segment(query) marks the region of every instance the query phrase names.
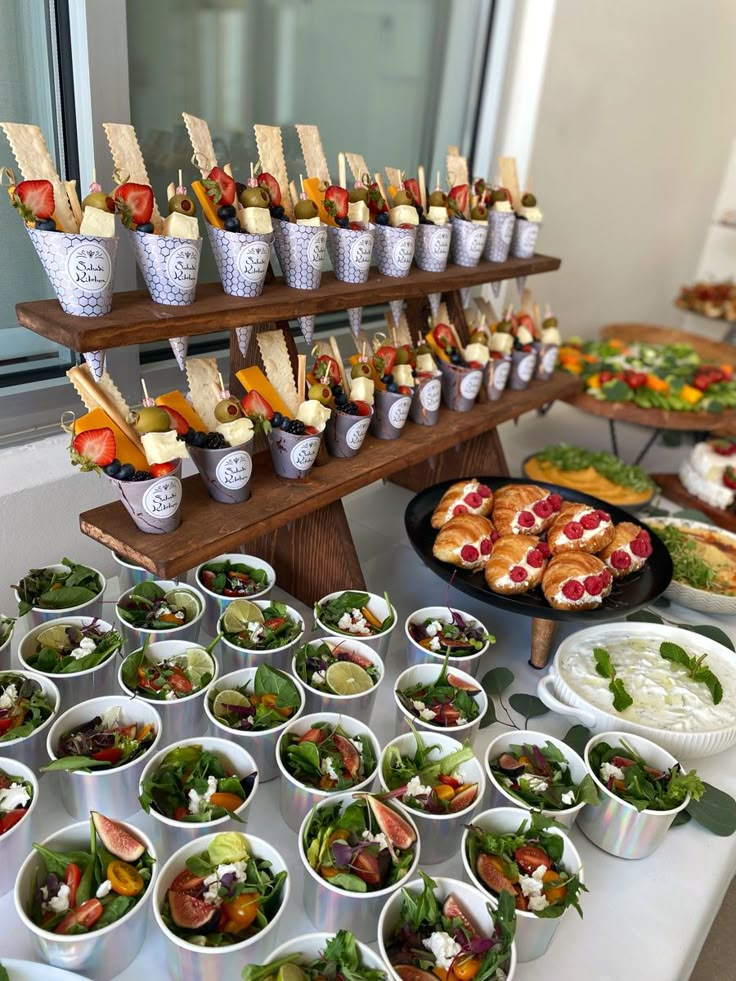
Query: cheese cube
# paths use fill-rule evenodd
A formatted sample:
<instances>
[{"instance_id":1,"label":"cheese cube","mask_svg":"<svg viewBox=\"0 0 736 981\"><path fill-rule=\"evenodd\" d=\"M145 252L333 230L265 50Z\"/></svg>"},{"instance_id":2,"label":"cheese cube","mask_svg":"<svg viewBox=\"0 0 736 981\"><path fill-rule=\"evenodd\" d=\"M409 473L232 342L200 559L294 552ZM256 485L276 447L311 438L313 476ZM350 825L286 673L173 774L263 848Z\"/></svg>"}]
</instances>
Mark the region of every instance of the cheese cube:
<instances>
[{"instance_id":1,"label":"cheese cube","mask_svg":"<svg viewBox=\"0 0 736 981\"><path fill-rule=\"evenodd\" d=\"M223 435L230 446L239 446L249 441L253 438L254 428L252 421L246 417L241 417L234 420L223 423L218 423L214 429L222 435Z\"/></svg>"},{"instance_id":2,"label":"cheese cube","mask_svg":"<svg viewBox=\"0 0 736 981\"><path fill-rule=\"evenodd\" d=\"M366 201L357 201L349 203L348 212L348 217L351 222L355 222L368 223L370 220L370 213Z\"/></svg>"},{"instance_id":3,"label":"cheese cube","mask_svg":"<svg viewBox=\"0 0 736 981\"><path fill-rule=\"evenodd\" d=\"M308 399L299 406L296 417L306 425L322 430L332 411L317 400L312 399Z\"/></svg>"},{"instance_id":4,"label":"cheese cube","mask_svg":"<svg viewBox=\"0 0 736 981\"><path fill-rule=\"evenodd\" d=\"M90 206L84 209L82 221L80 227L80 234L107 238L115 236L115 215L107 211Z\"/></svg>"},{"instance_id":5,"label":"cheese cube","mask_svg":"<svg viewBox=\"0 0 736 981\"><path fill-rule=\"evenodd\" d=\"M402 224L406 224L419 225L419 217L416 208L410 205L400 205L389 210L389 222L393 227L397 227Z\"/></svg>"},{"instance_id":6,"label":"cheese cube","mask_svg":"<svg viewBox=\"0 0 736 981\"><path fill-rule=\"evenodd\" d=\"M267 234L273 231L273 227L269 208L251 207L241 209L239 216L242 225L249 234Z\"/></svg>"},{"instance_id":7,"label":"cheese cube","mask_svg":"<svg viewBox=\"0 0 736 981\"><path fill-rule=\"evenodd\" d=\"M427 213L427 218L436 225L445 225L448 221L448 214L446 206L430 206Z\"/></svg>"},{"instance_id":8,"label":"cheese cube","mask_svg":"<svg viewBox=\"0 0 736 981\"><path fill-rule=\"evenodd\" d=\"M408 364L395 364L392 370L394 381L398 386L414 387L414 380L411 366Z\"/></svg>"},{"instance_id":9,"label":"cheese cube","mask_svg":"<svg viewBox=\"0 0 736 981\"><path fill-rule=\"evenodd\" d=\"M141 440L147 460L150 465L168 462L175 459L188 459L188 451L185 443L177 438L176 430L170 430L165 432L154 432L143 434Z\"/></svg>"},{"instance_id":10,"label":"cheese cube","mask_svg":"<svg viewBox=\"0 0 736 981\"><path fill-rule=\"evenodd\" d=\"M198 218L175 212L166 217L163 228L163 235L184 239L195 240L200 237Z\"/></svg>"},{"instance_id":11,"label":"cheese cube","mask_svg":"<svg viewBox=\"0 0 736 981\"><path fill-rule=\"evenodd\" d=\"M473 361L485 365L488 361L490 356L488 347L481 343L470 343L464 350L464 357L466 361Z\"/></svg>"},{"instance_id":12,"label":"cheese cube","mask_svg":"<svg viewBox=\"0 0 736 981\"><path fill-rule=\"evenodd\" d=\"M373 380L364 376L351 380L350 395L351 400L363 401L369 404L373 404L375 388Z\"/></svg>"}]
</instances>

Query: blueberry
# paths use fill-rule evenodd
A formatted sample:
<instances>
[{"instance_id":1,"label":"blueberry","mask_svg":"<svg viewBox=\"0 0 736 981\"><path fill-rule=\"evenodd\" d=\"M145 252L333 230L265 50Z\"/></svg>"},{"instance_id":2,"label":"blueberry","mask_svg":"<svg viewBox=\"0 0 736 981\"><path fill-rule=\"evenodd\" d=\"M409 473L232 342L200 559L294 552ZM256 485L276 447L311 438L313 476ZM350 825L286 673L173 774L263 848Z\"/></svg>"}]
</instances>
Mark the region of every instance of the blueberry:
<instances>
[{"instance_id":1,"label":"blueberry","mask_svg":"<svg viewBox=\"0 0 736 981\"><path fill-rule=\"evenodd\" d=\"M277 429L281 427L283 418L282 413L278 412L274 412L271 422L272 427Z\"/></svg>"},{"instance_id":2,"label":"blueberry","mask_svg":"<svg viewBox=\"0 0 736 981\"><path fill-rule=\"evenodd\" d=\"M236 216L236 208L232 205L221 205L218 209L217 214L219 218L225 220Z\"/></svg>"},{"instance_id":3,"label":"blueberry","mask_svg":"<svg viewBox=\"0 0 736 981\"><path fill-rule=\"evenodd\" d=\"M346 215L345 217L339 218L336 219L336 223L339 227L344 228L349 228L350 223L349 219Z\"/></svg>"},{"instance_id":4,"label":"blueberry","mask_svg":"<svg viewBox=\"0 0 736 981\"><path fill-rule=\"evenodd\" d=\"M381 212L376 215L375 219L375 223L384 226L389 224L389 217L387 212Z\"/></svg>"},{"instance_id":5,"label":"blueberry","mask_svg":"<svg viewBox=\"0 0 736 981\"><path fill-rule=\"evenodd\" d=\"M193 438L192 443L193 446L201 448L206 445L207 438L207 434L203 432L196 432Z\"/></svg>"},{"instance_id":6,"label":"blueberry","mask_svg":"<svg viewBox=\"0 0 736 981\"><path fill-rule=\"evenodd\" d=\"M283 219L285 213L282 204L277 206L270 206L270 212L272 217L278 219Z\"/></svg>"},{"instance_id":7,"label":"blueberry","mask_svg":"<svg viewBox=\"0 0 736 981\"><path fill-rule=\"evenodd\" d=\"M281 423L281 428L286 431L288 431L291 423L291 419L287 416L282 416Z\"/></svg>"},{"instance_id":8,"label":"blueberry","mask_svg":"<svg viewBox=\"0 0 736 981\"><path fill-rule=\"evenodd\" d=\"M335 404L338 406L343 406L347 404L348 400L347 396L342 392L335 396Z\"/></svg>"},{"instance_id":9,"label":"blueberry","mask_svg":"<svg viewBox=\"0 0 736 981\"><path fill-rule=\"evenodd\" d=\"M150 222L144 222L146 223L141 223L136 226L137 231L150 234L154 232L154 225Z\"/></svg>"},{"instance_id":10,"label":"blueberry","mask_svg":"<svg viewBox=\"0 0 736 981\"><path fill-rule=\"evenodd\" d=\"M114 459L112 462L102 468L104 473L111 477L115 477L121 467L121 463L118 459Z\"/></svg>"},{"instance_id":11,"label":"blueberry","mask_svg":"<svg viewBox=\"0 0 736 981\"><path fill-rule=\"evenodd\" d=\"M460 364L461 360L461 355L457 352L453 351L450 355L450 362L455 365Z\"/></svg>"},{"instance_id":12,"label":"blueberry","mask_svg":"<svg viewBox=\"0 0 736 981\"><path fill-rule=\"evenodd\" d=\"M331 395L336 396L342 393L342 387L339 383L331 386Z\"/></svg>"},{"instance_id":13,"label":"blueberry","mask_svg":"<svg viewBox=\"0 0 736 981\"><path fill-rule=\"evenodd\" d=\"M387 373L383 378L384 383L388 384L393 382L394 380L393 376L391 373Z\"/></svg>"},{"instance_id":14,"label":"blueberry","mask_svg":"<svg viewBox=\"0 0 736 981\"><path fill-rule=\"evenodd\" d=\"M398 392L398 385L392 381L386 385L386 390L389 392L394 393Z\"/></svg>"},{"instance_id":15,"label":"blueberry","mask_svg":"<svg viewBox=\"0 0 736 981\"><path fill-rule=\"evenodd\" d=\"M422 215L420 218L420 224L431 225L435 223L426 217Z\"/></svg>"},{"instance_id":16,"label":"blueberry","mask_svg":"<svg viewBox=\"0 0 736 981\"><path fill-rule=\"evenodd\" d=\"M234 216L224 219L224 230L232 232L240 232L240 224L238 219Z\"/></svg>"},{"instance_id":17,"label":"blueberry","mask_svg":"<svg viewBox=\"0 0 736 981\"><path fill-rule=\"evenodd\" d=\"M121 466L117 472L116 479L123 481L126 481L131 479L135 473L135 467L131 464L126 463Z\"/></svg>"},{"instance_id":18,"label":"blueberry","mask_svg":"<svg viewBox=\"0 0 736 981\"><path fill-rule=\"evenodd\" d=\"M39 230L48 231L56 231L57 228L55 220L52 218L41 220L37 220L35 223L35 228Z\"/></svg>"},{"instance_id":19,"label":"blueberry","mask_svg":"<svg viewBox=\"0 0 736 981\"><path fill-rule=\"evenodd\" d=\"M415 206L417 213L420 218L423 214L424 210L421 204L416 204Z\"/></svg>"}]
</instances>

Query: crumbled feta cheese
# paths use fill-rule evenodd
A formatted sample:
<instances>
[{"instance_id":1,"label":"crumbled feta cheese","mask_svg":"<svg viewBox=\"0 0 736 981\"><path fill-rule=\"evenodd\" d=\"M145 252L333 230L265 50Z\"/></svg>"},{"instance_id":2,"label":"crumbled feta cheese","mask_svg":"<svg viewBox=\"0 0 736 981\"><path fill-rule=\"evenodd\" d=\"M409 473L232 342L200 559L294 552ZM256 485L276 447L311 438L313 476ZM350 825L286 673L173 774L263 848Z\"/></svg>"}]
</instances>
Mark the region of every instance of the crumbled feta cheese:
<instances>
[{"instance_id":1,"label":"crumbled feta cheese","mask_svg":"<svg viewBox=\"0 0 736 981\"><path fill-rule=\"evenodd\" d=\"M63 882L59 887L57 895L50 898L48 896L48 891L46 887L42 887L41 891L42 899L42 908L46 911L56 914L68 912L70 905L69 901L70 895L70 887Z\"/></svg>"},{"instance_id":2,"label":"crumbled feta cheese","mask_svg":"<svg viewBox=\"0 0 736 981\"><path fill-rule=\"evenodd\" d=\"M165 695L165 700L170 701L177 701L178 697L175 691L172 689Z\"/></svg>"},{"instance_id":3,"label":"crumbled feta cheese","mask_svg":"<svg viewBox=\"0 0 736 981\"><path fill-rule=\"evenodd\" d=\"M348 630L352 622L351 615L346 611L339 620L337 625L340 630Z\"/></svg>"},{"instance_id":4,"label":"crumbled feta cheese","mask_svg":"<svg viewBox=\"0 0 736 981\"><path fill-rule=\"evenodd\" d=\"M568 806L572 806L575 801L575 790L571 790L561 795L561 801L564 805Z\"/></svg>"},{"instance_id":5,"label":"crumbled feta cheese","mask_svg":"<svg viewBox=\"0 0 736 981\"><path fill-rule=\"evenodd\" d=\"M25 787L20 783L14 782L8 788L0 789L0 813L10 811L20 807L25 807L30 800L31 796Z\"/></svg>"},{"instance_id":6,"label":"crumbled feta cheese","mask_svg":"<svg viewBox=\"0 0 736 981\"><path fill-rule=\"evenodd\" d=\"M185 612L180 610L174 613L174 618L182 622L185 620L186 616Z\"/></svg>"},{"instance_id":7,"label":"crumbled feta cheese","mask_svg":"<svg viewBox=\"0 0 736 981\"><path fill-rule=\"evenodd\" d=\"M97 899L102 899L110 893L112 886L110 879L105 879L100 885L97 890L95 894Z\"/></svg>"},{"instance_id":8,"label":"crumbled feta cheese","mask_svg":"<svg viewBox=\"0 0 736 981\"><path fill-rule=\"evenodd\" d=\"M0 709L8 709L14 706L18 698L18 687L14 684L9 684L0 697Z\"/></svg>"},{"instance_id":9,"label":"crumbled feta cheese","mask_svg":"<svg viewBox=\"0 0 736 981\"><path fill-rule=\"evenodd\" d=\"M206 889L201 898L205 902L218 906L222 905L224 898L219 896L220 881L226 874L232 874L236 877L234 881L244 881L248 878L246 872L247 866L247 862L243 861L238 861L233 863L218 865L216 870L204 879L204 884Z\"/></svg>"},{"instance_id":10,"label":"crumbled feta cheese","mask_svg":"<svg viewBox=\"0 0 736 981\"><path fill-rule=\"evenodd\" d=\"M547 869L544 865L539 865L531 875L520 875L518 882L525 898L542 896L543 886L543 877Z\"/></svg>"},{"instance_id":11,"label":"crumbled feta cheese","mask_svg":"<svg viewBox=\"0 0 736 981\"><path fill-rule=\"evenodd\" d=\"M326 673L322 671L315 671L312 676L312 685L326 685Z\"/></svg>"},{"instance_id":12,"label":"crumbled feta cheese","mask_svg":"<svg viewBox=\"0 0 736 981\"><path fill-rule=\"evenodd\" d=\"M357 608L353 608L352 612L351 610L351 615L353 619L358 619L362 617L362 615L361 610Z\"/></svg>"},{"instance_id":13,"label":"crumbled feta cheese","mask_svg":"<svg viewBox=\"0 0 736 981\"><path fill-rule=\"evenodd\" d=\"M530 791L536 793L542 793L546 791L548 787L548 781L534 774L529 774L521 777L519 781L520 784L525 784Z\"/></svg>"},{"instance_id":14,"label":"crumbled feta cheese","mask_svg":"<svg viewBox=\"0 0 736 981\"><path fill-rule=\"evenodd\" d=\"M195 815L204 812L213 794L217 792L217 778L210 776L207 779L207 788L204 794L200 795L195 789L191 789L188 794L189 798L188 809L190 813Z\"/></svg>"},{"instance_id":15,"label":"crumbled feta cheese","mask_svg":"<svg viewBox=\"0 0 736 981\"><path fill-rule=\"evenodd\" d=\"M158 618L171 612L170 608L164 603L159 606L155 613L155 617Z\"/></svg>"},{"instance_id":16,"label":"crumbled feta cheese","mask_svg":"<svg viewBox=\"0 0 736 981\"><path fill-rule=\"evenodd\" d=\"M461 950L461 946L448 934L442 931L435 931L430 937L422 941L424 947L428 949L434 955L436 963L436 967L447 971L451 966L454 959Z\"/></svg>"},{"instance_id":17,"label":"crumbled feta cheese","mask_svg":"<svg viewBox=\"0 0 736 981\"><path fill-rule=\"evenodd\" d=\"M432 651L439 651L441 648L441 643L438 636L433 636L430 641L429 648Z\"/></svg>"},{"instance_id":18,"label":"crumbled feta cheese","mask_svg":"<svg viewBox=\"0 0 736 981\"><path fill-rule=\"evenodd\" d=\"M412 699L412 704L415 710L419 712L423 711L426 707L425 703L420 700L416 700Z\"/></svg>"},{"instance_id":19,"label":"crumbled feta cheese","mask_svg":"<svg viewBox=\"0 0 736 981\"><path fill-rule=\"evenodd\" d=\"M431 793L431 787L423 786L418 776L414 776L408 783L406 789L405 796L414 797L424 796Z\"/></svg>"},{"instance_id":20,"label":"crumbled feta cheese","mask_svg":"<svg viewBox=\"0 0 736 981\"><path fill-rule=\"evenodd\" d=\"M264 633L264 629L263 625L259 623L255 623L250 626L250 638L252 642L256 642L262 638Z\"/></svg>"},{"instance_id":21,"label":"crumbled feta cheese","mask_svg":"<svg viewBox=\"0 0 736 981\"><path fill-rule=\"evenodd\" d=\"M424 708L420 711L419 715L422 720L428 721L432 721L436 717L437 713L433 710L429 708Z\"/></svg>"},{"instance_id":22,"label":"crumbled feta cheese","mask_svg":"<svg viewBox=\"0 0 736 981\"><path fill-rule=\"evenodd\" d=\"M83 657L92 652L96 649L96 643L91 637L83 637L78 647L69 652L69 656L75 659Z\"/></svg>"},{"instance_id":23,"label":"crumbled feta cheese","mask_svg":"<svg viewBox=\"0 0 736 981\"><path fill-rule=\"evenodd\" d=\"M369 632L366 621L362 616L351 624L349 631L354 634L363 635L370 633Z\"/></svg>"},{"instance_id":24,"label":"crumbled feta cheese","mask_svg":"<svg viewBox=\"0 0 736 981\"><path fill-rule=\"evenodd\" d=\"M381 850L385 849L389 850L389 845L387 837L382 831L377 834L372 834L369 830L365 830L362 835L363 840L378 844Z\"/></svg>"},{"instance_id":25,"label":"crumbled feta cheese","mask_svg":"<svg viewBox=\"0 0 736 981\"><path fill-rule=\"evenodd\" d=\"M336 781L339 779L339 775L334 768L331 758L327 755L322 762L321 767L322 773L331 779Z\"/></svg>"},{"instance_id":26,"label":"crumbled feta cheese","mask_svg":"<svg viewBox=\"0 0 736 981\"><path fill-rule=\"evenodd\" d=\"M463 726L467 724L468 720L461 716L457 719L456 725L459 726Z\"/></svg>"},{"instance_id":27,"label":"crumbled feta cheese","mask_svg":"<svg viewBox=\"0 0 736 981\"><path fill-rule=\"evenodd\" d=\"M531 896L528 901L529 910L533 912L539 912L547 907L550 904L544 894L537 896Z\"/></svg>"},{"instance_id":28,"label":"crumbled feta cheese","mask_svg":"<svg viewBox=\"0 0 736 981\"><path fill-rule=\"evenodd\" d=\"M607 784L609 779L620 780L624 780L624 774L622 769L605 761L601 766L600 771L600 776L602 781Z\"/></svg>"},{"instance_id":29,"label":"crumbled feta cheese","mask_svg":"<svg viewBox=\"0 0 736 981\"><path fill-rule=\"evenodd\" d=\"M443 625L440 621L434 620L424 627L426 634L430 637L435 637L439 633L441 633Z\"/></svg>"}]
</instances>

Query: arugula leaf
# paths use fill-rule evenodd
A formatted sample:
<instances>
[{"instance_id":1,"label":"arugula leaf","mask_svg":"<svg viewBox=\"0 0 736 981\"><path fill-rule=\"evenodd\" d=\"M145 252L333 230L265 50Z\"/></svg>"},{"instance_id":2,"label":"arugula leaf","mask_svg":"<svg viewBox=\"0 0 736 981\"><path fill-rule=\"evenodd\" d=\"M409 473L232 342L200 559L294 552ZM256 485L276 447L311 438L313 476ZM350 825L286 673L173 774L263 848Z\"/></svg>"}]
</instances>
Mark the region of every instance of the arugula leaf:
<instances>
[{"instance_id":1,"label":"arugula leaf","mask_svg":"<svg viewBox=\"0 0 736 981\"><path fill-rule=\"evenodd\" d=\"M399 920L402 924L407 925L416 932L424 924L435 926L441 917L441 911L434 892L437 886L436 882L430 878L427 874L420 870L419 875L423 881L424 885L422 892L415 896L405 887L401 889L402 897L402 905Z\"/></svg>"}]
</instances>

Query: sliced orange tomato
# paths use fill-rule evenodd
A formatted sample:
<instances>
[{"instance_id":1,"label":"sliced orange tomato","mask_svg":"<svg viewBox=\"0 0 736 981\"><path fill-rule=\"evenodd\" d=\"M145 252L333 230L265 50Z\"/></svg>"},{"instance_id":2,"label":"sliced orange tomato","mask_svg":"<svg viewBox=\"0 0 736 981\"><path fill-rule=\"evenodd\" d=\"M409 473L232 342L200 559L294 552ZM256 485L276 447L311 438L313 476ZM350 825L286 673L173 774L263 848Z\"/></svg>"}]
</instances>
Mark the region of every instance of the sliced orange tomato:
<instances>
[{"instance_id":1,"label":"sliced orange tomato","mask_svg":"<svg viewBox=\"0 0 736 981\"><path fill-rule=\"evenodd\" d=\"M564 900L566 893L566 886L560 881L559 873L549 870L543 874L543 890L547 899L550 904Z\"/></svg>"},{"instance_id":2,"label":"sliced orange tomato","mask_svg":"<svg viewBox=\"0 0 736 981\"><path fill-rule=\"evenodd\" d=\"M477 974L481 965L481 959L476 956L468 956L463 958L457 958L454 962L452 968L452 972L459 981L471 981Z\"/></svg>"},{"instance_id":3,"label":"sliced orange tomato","mask_svg":"<svg viewBox=\"0 0 736 981\"><path fill-rule=\"evenodd\" d=\"M229 902L224 904L222 908L228 917L226 932L239 933L250 927L257 915L261 897L259 893L243 893Z\"/></svg>"},{"instance_id":4,"label":"sliced orange tomato","mask_svg":"<svg viewBox=\"0 0 736 981\"><path fill-rule=\"evenodd\" d=\"M114 860L107 865L106 875L111 884L112 890L122 896L134 896L139 894L144 890L145 884L142 877L135 867L121 860Z\"/></svg>"},{"instance_id":5,"label":"sliced orange tomato","mask_svg":"<svg viewBox=\"0 0 736 981\"><path fill-rule=\"evenodd\" d=\"M215 792L210 798L210 802L213 806L220 807L230 811L234 811L243 804L243 799L234 793L226 792Z\"/></svg>"},{"instance_id":6,"label":"sliced orange tomato","mask_svg":"<svg viewBox=\"0 0 736 981\"><path fill-rule=\"evenodd\" d=\"M450 801L455 795L455 789L447 784L440 783L433 788L436 796L441 800L446 801Z\"/></svg>"},{"instance_id":7,"label":"sliced orange tomato","mask_svg":"<svg viewBox=\"0 0 736 981\"><path fill-rule=\"evenodd\" d=\"M373 614L367 606L361 608L361 613L368 623L376 629L380 629L381 625L381 621Z\"/></svg>"}]
</instances>

